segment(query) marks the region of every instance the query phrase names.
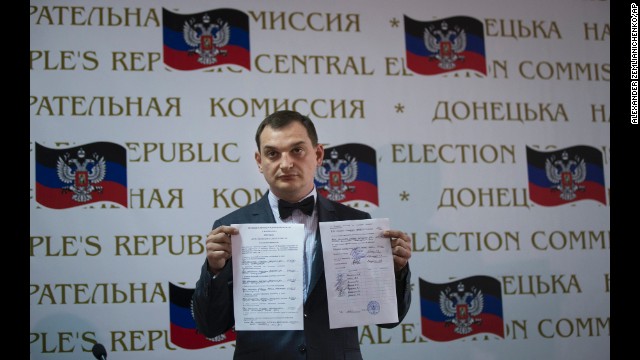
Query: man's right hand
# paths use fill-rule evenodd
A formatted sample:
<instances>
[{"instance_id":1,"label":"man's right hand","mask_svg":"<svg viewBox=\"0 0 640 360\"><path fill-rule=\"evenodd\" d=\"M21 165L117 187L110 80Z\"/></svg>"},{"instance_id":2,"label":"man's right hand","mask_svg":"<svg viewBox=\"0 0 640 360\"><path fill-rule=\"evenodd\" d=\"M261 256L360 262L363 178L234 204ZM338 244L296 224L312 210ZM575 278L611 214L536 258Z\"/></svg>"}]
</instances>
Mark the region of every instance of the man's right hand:
<instances>
[{"instance_id":1,"label":"man's right hand","mask_svg":"<svg viewBox=\"0 0 640 360\"><path fill-rule=\"evenodd\" d=\"M237 228L224 225L212 230L208 235L206 242L206 253L209 270L213 275L217 275L225 265L227 260L231 258L232 254L231 241L231 235L239 234Z\"/></svg>"}]
</instances>

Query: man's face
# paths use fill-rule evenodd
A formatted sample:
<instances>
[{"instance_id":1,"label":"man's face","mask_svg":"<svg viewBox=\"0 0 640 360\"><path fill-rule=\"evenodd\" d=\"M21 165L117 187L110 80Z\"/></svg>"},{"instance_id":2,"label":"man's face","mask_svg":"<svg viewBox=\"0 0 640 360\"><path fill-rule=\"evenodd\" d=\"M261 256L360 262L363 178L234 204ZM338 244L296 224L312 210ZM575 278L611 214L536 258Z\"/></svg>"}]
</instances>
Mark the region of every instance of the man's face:
<instances>
[{"instance_id":1,"label":"man's face","mask_svg":"<svg viewBox=\"0 0 640 360\"><path fill-rule=\"evenodd\" d=\"M324 155L324 150L321 144L313 146L304 126L298 122L293 122L287 126L279 129L273 129L267 125L260 135L260 149L255 154L255 159L271 190L277 197L290 202L296 202L309 193L313 187L316 169L322 162Z\"/></svg>"}]
</instances>

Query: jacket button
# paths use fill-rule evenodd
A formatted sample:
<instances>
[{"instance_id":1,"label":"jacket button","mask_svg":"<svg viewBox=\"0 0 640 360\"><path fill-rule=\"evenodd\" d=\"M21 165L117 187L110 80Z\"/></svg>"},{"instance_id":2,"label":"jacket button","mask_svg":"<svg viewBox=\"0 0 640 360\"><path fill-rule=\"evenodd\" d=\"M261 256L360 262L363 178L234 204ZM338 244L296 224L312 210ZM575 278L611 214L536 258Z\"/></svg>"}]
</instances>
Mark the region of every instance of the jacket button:
<instances>
[{"instance_id":1,"label":"jacket button","mask_svg":"<svg viewBox=\"0 0 640 360\"><path fill-rule=\"evenodd\" d=\"M302 344L298 346L298 350L300 353L304 353L306 350L306 348L304 344Z\"/></svg>"}]
</instances>

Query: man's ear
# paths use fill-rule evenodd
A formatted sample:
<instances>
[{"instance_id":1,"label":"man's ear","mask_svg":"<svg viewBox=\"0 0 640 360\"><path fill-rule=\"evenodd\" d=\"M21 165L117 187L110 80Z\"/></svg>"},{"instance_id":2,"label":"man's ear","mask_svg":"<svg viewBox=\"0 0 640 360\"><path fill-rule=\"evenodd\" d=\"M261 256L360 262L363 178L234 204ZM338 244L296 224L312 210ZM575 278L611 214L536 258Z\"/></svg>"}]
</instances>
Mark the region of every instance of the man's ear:
<instances>
[{"instance_id":1,"label":"man's ear","mask_svg":"<svg viewBox=\"0 0 640 360\"><path fill-rule=\"evenodd\" d=\"M316 148L317 164L319 166L321 166L324 158L324 148L322 144L318 144Z\"/></svg>"},{"instance_id":2,"label":"man's ear","mask_svg":"<svg viewBox=\"0 0 640 360\"><path fill-rule=\"evenodd\" d=\"M261 162L261 156L259 152L257 151L256 150L254 157L256 162L258 166L258 168L261 174L263 172Z\"/></svg>"}]
</instances>

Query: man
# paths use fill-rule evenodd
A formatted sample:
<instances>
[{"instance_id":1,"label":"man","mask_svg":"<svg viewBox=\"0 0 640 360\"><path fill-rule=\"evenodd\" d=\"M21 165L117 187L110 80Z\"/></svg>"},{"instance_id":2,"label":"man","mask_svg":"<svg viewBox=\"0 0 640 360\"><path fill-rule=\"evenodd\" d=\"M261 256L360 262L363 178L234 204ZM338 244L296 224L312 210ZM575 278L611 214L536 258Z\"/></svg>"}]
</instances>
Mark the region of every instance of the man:
<instances>
[{"instance_id":1,"label":"man","mask_svg":"<svg viewBox=\"0 0 640 360\"><path fill-rule=\"evenodd\" d=\"M367 213L327 199L318 195L314 183L314 176L324 157L324 147L319 143L315 127L309 118L293 111L284 110L274 113L263 120L256 132L257 149L255 157L258 168L269 185L269 192L256 202L235 211L215 221L206 241L206 260L203 265L193 298L193 311L198 331L209 338L219 335L234 327L233 287L231 235L238 234L238 230L228 225L243 223L301 223L305 225L304 258L304 330L237 331L234 359L362 359L356 327L329 329L329 323L326 284L318 222L367 219L372 217ZM389 230L383 234L390 239L393 254L399 323L378 325L388 328L396 327L407 313L411 302L409 260L411 253L409 238L403 231ZM307 198L313 198L310 216L297 209L287 216L278 206L279 201L296 203Z\"/></svg>"}]
</instances>

